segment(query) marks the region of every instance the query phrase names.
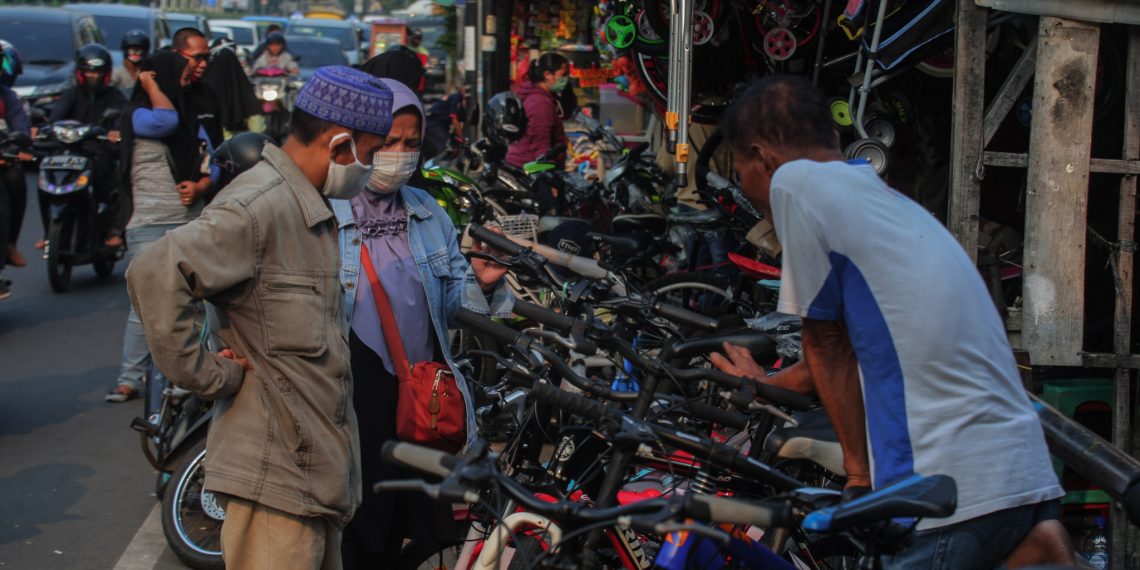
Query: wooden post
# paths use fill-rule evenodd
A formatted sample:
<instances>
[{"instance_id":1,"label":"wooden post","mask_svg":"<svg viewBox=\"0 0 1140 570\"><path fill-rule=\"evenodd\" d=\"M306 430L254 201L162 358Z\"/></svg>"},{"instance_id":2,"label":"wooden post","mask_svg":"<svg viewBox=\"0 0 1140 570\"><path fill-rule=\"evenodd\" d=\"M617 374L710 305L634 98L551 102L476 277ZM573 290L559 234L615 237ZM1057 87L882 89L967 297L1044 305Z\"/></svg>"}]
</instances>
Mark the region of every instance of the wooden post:
<instances>
[{"instance_id":1,"label":"wooden post","mask_svg":"<svg viewBox=\"0 0 1140 570\"><path fill-rule=\"evenodd\" d=\"M948 228L963 247L972 261L977 261L978 219L982 162L982 133L984 102L984 78L987 10L977 6L973 0L957 0L955 43L955 59L953 93L952 136L950 160L950 186L948 220Z\"/></svg>"},{"instance_id":2,"label":"wooden post","mask_svg":"<svg viewBox=\"0 0 1140 570\"><path fill-rule=\"evenodd\" d=\"M1039 24L1037 65L1035 76L1027 187L1025 236L1023 334L1035 365L1079 366L1083 340L1084 282L1087 206L1094 93L1093 89L1099 44L1099 26L1052 17L1042 17Z\"/></svg>"},{"instance_id":3,"label":"wooden post","mask_svg":"<svg viewBox=\"0 0 1140 570\"><path fill-rule=\"evenodd\" d=\"M1137 175L1122 175L1120 186L1117 242L1118 246L1115 270L1116 297L1114 327L1114 351L1118 356L1131 353L1131 317L1133 306L1133 280L1137 186ZM1124 115L1124 146L1121 159L1128 160L1140 159L1140 27L1132 26L1129 30L1128 54L1126 72L1126 93ZM1131 370L1121 367L1115 372L1115 401L1113 413L1113 444L1121 450L1135 454L1137 441L1130 439L1132 429ZM1138 557L1136 551L1138 535L1135 528L1130 525L1125 514L1114 505L1112 512L1110 560L1114 568L1137 568Z\"/></svg>"}]
</instances>

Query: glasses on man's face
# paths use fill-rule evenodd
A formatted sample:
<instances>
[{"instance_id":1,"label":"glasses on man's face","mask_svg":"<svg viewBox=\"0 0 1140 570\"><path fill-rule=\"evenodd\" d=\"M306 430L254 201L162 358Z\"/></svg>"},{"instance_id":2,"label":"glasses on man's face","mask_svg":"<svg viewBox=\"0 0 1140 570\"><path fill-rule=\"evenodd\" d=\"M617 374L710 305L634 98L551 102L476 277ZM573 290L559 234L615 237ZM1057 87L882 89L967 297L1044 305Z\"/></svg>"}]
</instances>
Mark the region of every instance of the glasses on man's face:
<instances>
[{"instance_id":1,"label":"glasses on man's face","mask_svg":"<svg viewBox=\"0 0 1140 570\"><path fill-rule=\"evenodd\" d=\"M210 61L210 53L196 54L189 54L182 52L179 53L188 59L193 61L197 64L205 63Z\"/></svg>"}]
</instances>

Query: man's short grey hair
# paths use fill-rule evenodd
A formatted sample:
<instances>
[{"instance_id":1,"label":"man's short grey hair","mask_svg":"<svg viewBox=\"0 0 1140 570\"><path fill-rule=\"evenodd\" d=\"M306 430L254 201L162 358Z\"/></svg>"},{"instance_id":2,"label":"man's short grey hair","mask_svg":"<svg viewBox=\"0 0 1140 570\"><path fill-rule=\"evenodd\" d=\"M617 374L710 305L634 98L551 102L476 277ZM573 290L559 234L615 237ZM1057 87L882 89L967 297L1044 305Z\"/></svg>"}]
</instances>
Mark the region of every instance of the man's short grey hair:
<instances>
[{"instance_id":1,"label":"man's short grey hair","mask_svg":"<svg viewBox=\"0 0 1140 570\"><path fill-rule=\"evenodd\" d=\"M838 150L838 138L824 93L804 77L790 75L771 75L763 78L746 90L724 114L721 124L726 140L733 149L741 151L756 141L784 148L824 148Z\"/></svg>"}]
</instances>

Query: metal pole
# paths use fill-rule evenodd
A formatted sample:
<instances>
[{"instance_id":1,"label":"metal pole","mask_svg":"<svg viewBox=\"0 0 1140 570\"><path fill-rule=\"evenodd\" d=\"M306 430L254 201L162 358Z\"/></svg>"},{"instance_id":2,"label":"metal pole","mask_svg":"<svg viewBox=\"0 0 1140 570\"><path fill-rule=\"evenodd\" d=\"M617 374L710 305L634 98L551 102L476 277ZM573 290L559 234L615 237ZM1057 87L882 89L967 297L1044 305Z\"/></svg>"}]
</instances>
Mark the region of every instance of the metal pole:
<instances>
[{"instance_id":1,"label":"metal pole","mask_svg":"<svg viewBox=\"0 0 1140 570\"><path fill-rule=\"evenodd\" d=\"M668 132L667 141L667 148L670 153L674 152L678 140L677 136L679 103L678 103L681 78L680 63L683 49L681 23L678 14L680 10L679 3L683 0L670 0L670 14L669 63L667 81L667 100L665 118L665 125Z\"/></svg>"},{"instance_id":2,"label":"metal pole","mask_svg":"<svg viewBox=\"0 0 1140 570\"><path fill-rule=\"evenodd\" d=\"M861 138L870 138L863 125L863 120L871 88L872 76L874 72L881 37L881 33L889 2L884 0L880 2L871 42L868 51L863 81L858 90L860 96L857 111L854 117L854 125Z\"/></svg>"},{"instance_id":3,"label":"metal pole","mask_svg":"<svg viewBox=\"0 0 1140 570\"><path fill-rule=\"evenodd\" d=\"M675 132L674 155L676 177L678 186L682 187L687 185L688 163L690 147L688 134L690 117L692 93L692 36L693 4L692 0L676 0L677 11L672 16L680 31L679 46L672 51L677 52L676 74L680 81L670 80L670 93L676 92L674 114L676 123L670 132Z\"/></svg>"}]
</instances>

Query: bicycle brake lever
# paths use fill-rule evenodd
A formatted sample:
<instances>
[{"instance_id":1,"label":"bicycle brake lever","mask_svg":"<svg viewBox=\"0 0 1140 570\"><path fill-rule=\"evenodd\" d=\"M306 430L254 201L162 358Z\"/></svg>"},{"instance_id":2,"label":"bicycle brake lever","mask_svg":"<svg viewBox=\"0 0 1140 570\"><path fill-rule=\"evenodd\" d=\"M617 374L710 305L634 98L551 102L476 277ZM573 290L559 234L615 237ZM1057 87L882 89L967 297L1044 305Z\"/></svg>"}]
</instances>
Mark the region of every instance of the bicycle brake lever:
<instances>
[{"instance_id":1,"label":"bicycle brake lever","mask_svg":"<svg viewBox=\"0 0 1140 570\"><path fill-rule=\"evenodd\" d=\"M759 411L765 411L791 424L790 427L797 427L799 424L793 417L782 410L770 404L762 404L758 402L754 402L746 409L750 414Z\"/></svg>"}]
</instances>

